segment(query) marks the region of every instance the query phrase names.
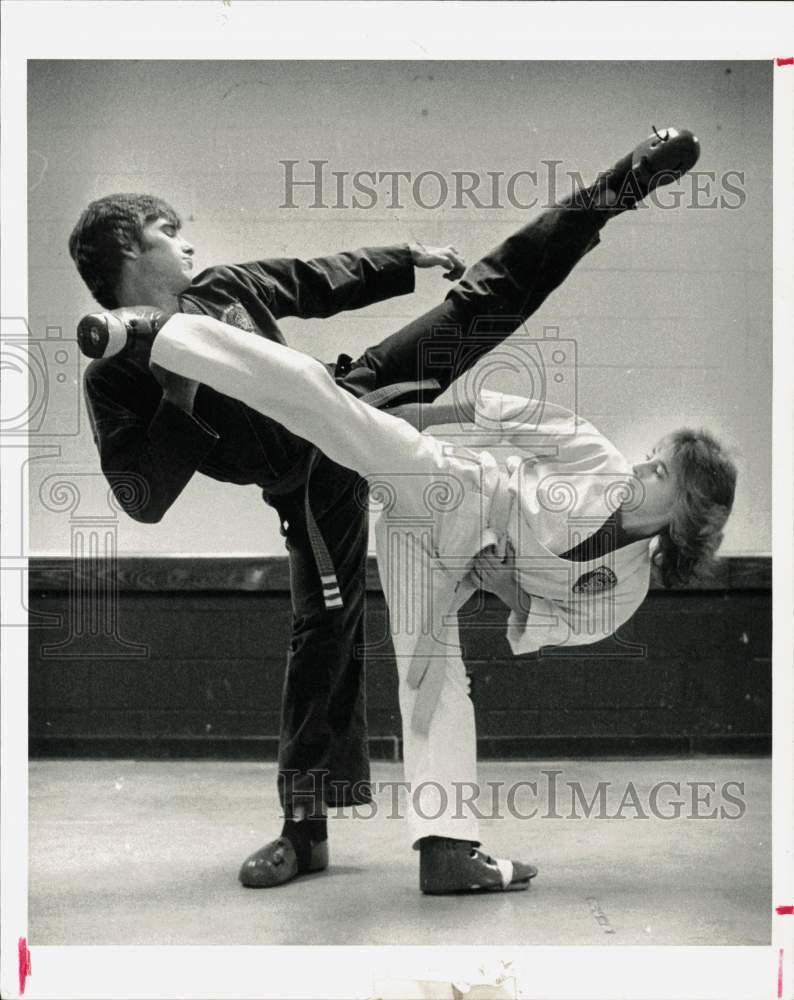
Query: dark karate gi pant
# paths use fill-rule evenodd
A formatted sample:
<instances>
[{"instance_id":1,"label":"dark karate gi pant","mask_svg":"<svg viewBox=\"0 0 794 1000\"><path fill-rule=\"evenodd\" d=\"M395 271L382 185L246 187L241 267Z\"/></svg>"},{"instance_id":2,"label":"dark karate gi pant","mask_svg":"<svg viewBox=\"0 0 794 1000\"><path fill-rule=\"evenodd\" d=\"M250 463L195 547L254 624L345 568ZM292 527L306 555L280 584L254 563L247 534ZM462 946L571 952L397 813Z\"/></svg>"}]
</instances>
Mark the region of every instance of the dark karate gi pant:
<instances>
[{"instance_id":1,"label":"dark karate gi pant","mask_svg":"<svg viewBox=\"0 0 794 1000\"><path fill-rule=\"evenodd\" d=\"M342 612L325 610L320 582L305 523L303 487L288 495L266 498L279 514L289 556L293 611L293 626L283 693L279 759L279 793L287 816L298 801L311 809L323 802L330 806L361 805L371 800L366 712L364 644L365 571L368 536L366 483L356 474L322 457L315 466L309 486L312 510L335 566L344 605ZM533 314L587 252L599 242L599 232L610 213L563 204L546 210L469 268L442 303L365 352L339 383L357 395L396 382L435 378L443 390Z\"/></svg>"}]
</instances>

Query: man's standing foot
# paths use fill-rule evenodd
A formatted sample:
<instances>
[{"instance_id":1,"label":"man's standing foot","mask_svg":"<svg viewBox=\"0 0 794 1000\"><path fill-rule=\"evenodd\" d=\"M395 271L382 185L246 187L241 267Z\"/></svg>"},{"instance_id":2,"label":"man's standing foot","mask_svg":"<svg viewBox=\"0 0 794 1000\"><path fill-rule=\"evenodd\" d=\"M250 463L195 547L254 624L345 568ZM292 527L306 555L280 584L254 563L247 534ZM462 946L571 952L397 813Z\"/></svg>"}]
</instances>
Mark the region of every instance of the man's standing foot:
<instances>
[{"instance_id":1,"label":"man's standing foot","mask_svg":"<svg viewBox=\"0 0 794 1000\"><path fill-rule=\"evenodd\" d=\"M249 856L243 863L238 878L244 886L252 888L267 888L282 885L301 875L325 870L329 863L329 850L327 836L327 820L323 818L286 819L280 836Z\"/></svg>"}]
</instances>

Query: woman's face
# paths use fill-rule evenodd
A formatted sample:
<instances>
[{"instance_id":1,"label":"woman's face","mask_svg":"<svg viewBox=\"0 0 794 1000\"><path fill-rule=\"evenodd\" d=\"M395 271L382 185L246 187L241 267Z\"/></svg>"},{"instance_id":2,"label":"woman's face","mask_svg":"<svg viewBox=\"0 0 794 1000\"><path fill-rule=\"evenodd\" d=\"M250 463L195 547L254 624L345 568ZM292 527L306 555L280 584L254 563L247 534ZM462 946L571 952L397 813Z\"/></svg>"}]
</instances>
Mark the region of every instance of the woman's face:
<instances>
[{"instance_id":1,"label":"woman's face","mask_svg":"<svg viewBox=\"0 0 794 1000\"><path fill-rule=\"evenodd\" d=\"M651 519L669 519L678 496L679 484L674 465L674 451L672 443L667 439L662 439L644 461L633 466L633 472L641 486L640 493L641 499L636 509Z\"/></svg>"}]
</instances>

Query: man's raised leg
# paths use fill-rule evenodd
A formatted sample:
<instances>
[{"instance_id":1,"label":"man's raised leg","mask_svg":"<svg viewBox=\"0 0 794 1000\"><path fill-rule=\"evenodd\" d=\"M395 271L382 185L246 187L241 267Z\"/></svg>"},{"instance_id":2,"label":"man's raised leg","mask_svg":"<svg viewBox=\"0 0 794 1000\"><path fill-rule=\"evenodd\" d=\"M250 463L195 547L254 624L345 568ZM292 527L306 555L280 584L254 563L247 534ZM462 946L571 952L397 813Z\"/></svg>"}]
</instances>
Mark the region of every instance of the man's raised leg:
<instances>
[{"instance_id":1,"label":"man's raised leg","mask_svg":"<svg viewBox=\"0 0 794 1000\"><path fill-rule=\"evenodd\" d=\"M656 187L674 181L695 165L699 155L699 143L691 133L667 128L645 140L584 189L575 192L522 227L469 268L442 303L363 353L357 363L375 372L375 386L434 377L443 390L525 322L563 282L586 253L600 242L599 232L610 219L633 207Z\"/></svg>"}]
</instances>

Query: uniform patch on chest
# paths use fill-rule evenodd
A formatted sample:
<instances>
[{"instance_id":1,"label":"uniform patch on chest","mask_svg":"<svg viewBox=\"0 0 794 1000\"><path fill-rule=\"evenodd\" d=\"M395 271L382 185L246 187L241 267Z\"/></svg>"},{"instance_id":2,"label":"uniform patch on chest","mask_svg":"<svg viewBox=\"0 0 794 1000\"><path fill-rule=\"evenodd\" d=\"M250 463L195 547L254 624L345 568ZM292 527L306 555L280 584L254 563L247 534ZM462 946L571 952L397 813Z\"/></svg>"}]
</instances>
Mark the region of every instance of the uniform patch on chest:
<instances>
[{"instance_id":1,"label":"uniform patch on chest","mask_svg":"<svg viewBox=\"0 0 794 1000\"><path fill-rule=\"evenodd\" d=\"M606 566L601 566L590 572L582 575L576 582L572 589L574 593L596 593L608 590L614 588L617 583L617 578L614 572Z\"/></svg>"},{"instance_id":2,"label":"uniform patch on chest","mask_svg":"<svg viewBox=\"0 0 794 1000\"><path fill-rule=\"evenodd\" d=\"M256 332L256 327L253 320L245 308L238 303L234 303L224 308L220 318L224 322L239 329L249 332Z\"/></svg>"}]
</instances>

